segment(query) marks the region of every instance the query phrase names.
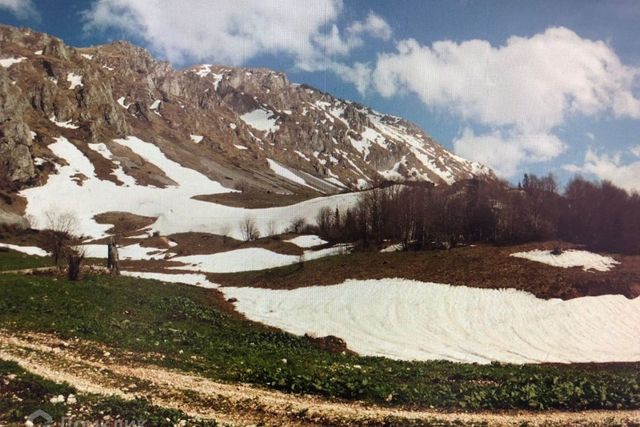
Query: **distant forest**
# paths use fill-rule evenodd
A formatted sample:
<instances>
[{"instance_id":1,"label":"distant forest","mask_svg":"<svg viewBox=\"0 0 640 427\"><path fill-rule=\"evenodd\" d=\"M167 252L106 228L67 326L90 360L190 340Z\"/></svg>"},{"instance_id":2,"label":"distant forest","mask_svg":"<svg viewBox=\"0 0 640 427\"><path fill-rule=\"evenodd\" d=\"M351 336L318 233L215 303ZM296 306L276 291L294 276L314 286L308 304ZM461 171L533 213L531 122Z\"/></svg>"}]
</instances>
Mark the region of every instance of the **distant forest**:
<instances>
[{"instance_id":1,"label":"distant forest","mask_svg":"<svg viewBox=\"0 0 640 427\"><path fill-rule=\"evenodd\" d=\"M387 184L363 193L355 207L344 212L325 208L318 213L318 235L332 242L358 242L358 248L380 248L387 242L401 242L406 249L419 250L440 247L452 247L462 243L488 242L498 244L514 244L557 239L584 245L593 250L630 254L640 254L640 194L630 194L607 181L596 183L577 177L573 178L562 192L553 176L538 177L534 175L526 175L516 188L502 181L489 182L476 179L458 182L451 186L436 186L426 183L410 183L403 185Z\"/></svg>"}]
</instances>

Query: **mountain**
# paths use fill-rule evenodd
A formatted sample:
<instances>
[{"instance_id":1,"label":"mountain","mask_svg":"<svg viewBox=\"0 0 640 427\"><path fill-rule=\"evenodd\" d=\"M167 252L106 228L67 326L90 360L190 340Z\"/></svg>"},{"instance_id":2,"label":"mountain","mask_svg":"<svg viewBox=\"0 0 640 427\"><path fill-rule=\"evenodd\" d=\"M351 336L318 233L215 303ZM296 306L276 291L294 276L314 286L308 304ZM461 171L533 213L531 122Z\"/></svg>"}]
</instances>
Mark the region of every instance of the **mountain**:
<instances>
[{"instance_id":1,"label":"mountain","mask_svg":"<svg viewBox=\"0 0 640 427\"><path fill-rule=\"evenodd\" d=\"M58 138L64 138L89 160L98 179L124 186L129 179L138 185L162 188L177 184L162 168L148 162L138 153L115 140L134 136L155 146L171 161L201 174L229 189L265 194L298 195L304 198L364 188L382 180L422 180L440 184L476 177L495 179L491 169L451 154L415 125L400 118L379 113L357 103L339 99L306 85L291 83L283 73L270 70L203 65L176 71L166 62L156 60L145 50L123 41L89 48L70 48L60 39L26 29L0 25L0 186L5 217L24 212L24 203L17 195L20 190L41 186L67 162L50 148ZM79 173L72 178L80 185L87 177Z\"/></svg>"}]
</instances>

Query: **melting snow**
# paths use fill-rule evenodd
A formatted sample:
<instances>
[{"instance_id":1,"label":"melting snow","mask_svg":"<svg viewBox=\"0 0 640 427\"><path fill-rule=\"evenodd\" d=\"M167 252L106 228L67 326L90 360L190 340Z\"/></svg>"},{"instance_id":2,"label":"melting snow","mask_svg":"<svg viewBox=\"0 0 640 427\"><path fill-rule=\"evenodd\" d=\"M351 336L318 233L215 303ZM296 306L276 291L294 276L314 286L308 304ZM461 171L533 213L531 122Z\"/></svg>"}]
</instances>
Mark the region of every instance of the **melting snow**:
<instances>
[{"instance_id":1,"label":"melting snow","mask_svg":"<svg viewBox=\"0 0 640 427\"><path fill-rule=\"evenodd\" d=\"M192 270L213 273L229 273L268 269L288 265L298 262L300 258L297 256L280 254L263 248L246 248L237 250L207 255L195 255L178 257L172 258L172 261L183 262L189 266L171 267L175 269Z\"/></svg>"},{"instance_id":2,"label":"melting snow","mask_svg":"<svg viewBox=\"0 0 640 427\"><path fill-rule=\"evenodd\" d=\"M164 273L142 272L122 271L121 274L125 276L156 280L169 283L183 283L210 289L214 289L219 287L219 285L213 283L208 280L204 274L168 274Z\"/></svg>"},{"instance_id":3,"label":"melting snow","mask_svg":"<svg viewBox=\"0 0 640 427\"><path fill-rule=\"evenodd\" d=\"M118 161L113 159L113 155L106 145L103 143L97 143L95 144L88 144L89 148L97 152L101 155L106 159L112 161L117 167L113 174L116 178L126 186L132 187L136 185L136 182L134 178L126 174L122 168L121 163Z\"/></svg>"},{"instance_id":4,"label":"melting snow","mask_svg":"<svg viewBox=\"0 0 640 427\"><path fill-rule=\"evenodd\" d=\"M185 270L192 270L210 273L231 273L269 269L293 264L303 261L308 261L330 256L338 255L346 253L350 250L351 245L336 245L336 246L316 251L309 250L304 252L303 256L287 255L278 253L262 248L246 248L206 255L192 255L172 258L171 261L181 261L188 266L170 267L174 269Z\"/></svg>"},{"instance_id":5,"label":"melting snow","mask_svg":"<svg viewBox=\"0 0 640 427\"><path fill-rule=\"evenodd\" d=\"M190 138L193 142L198 144L199 143L203 140L204 137L201 135L192 135L194 134L190 135Z\"/></svg>"},{"instance_id":6,"label":"melting snow","mask_svg":"<svg viewBox=\"0 0 640 427\"><path fill-rule=\"evenodd\" d=\"M166 251L162 249L150 247L143 247L138 244L123 246L118 248L118 252L120 259L129 260L160 260L164 259ZM96 258L107 259L107 244L86 244L81 246L85 251L85 256L89 258Z\"/></svg>"},{"instance_id":7,"label":"melting snow","mask_svg":"<svg viewBox=\"0 0 640 427\"><path fill-rule=\"evenodd\" d=\"M129 108L131 104L126 104L125 101L126 98L123 96L117 100L118 104L122 106L123 108L127 109Z\"/></svg>"},{"instance_id":8,"label":"melting snow","mask_svg":"<svg viewBox=\"0 0 640 427\"><path fill-rule=\"evenodd\" d=\"M158 231L163 235L192 231L222 234L230 230L230 237L241 238L239 223L245 217L253 215L262 235L267 235L271 223L276 223L281 229L287 226L297 217L303 217L310 223L314 223L318 211L325 206L333 210L337 207L342 211L355 205L359 194L345 194L317 198L289 206L264 209L244 209L195 200L194 195L233 192L193 169L187 168L167 158L157 146L134 137L114 141L119 144L127 147L142 158L165 172L176 184L162 188L141 185L119 186L112 182L97 178L92 163L79 149L61 136L48 146L54 155L65 160L68 165L57 165L57 173L51 173L44 185L23 190L19 194L27 199L26 214L33 216L38 223L46 223L45 216L50 209L65 210L68 205L80 218L79 233L95 238L104 237L111 224L97 224L93 218L98 213L117 211L125 211L144 216L159 217L150 228L150 232ZM87 177L82 186L73 181L72 177L80 172Z\"/></svg>"},{"instance_id":9,"label":"melting snow","mask_svg":"<svg viewBox=\"0 0 640 427\"><path fill-rule=\"evenodd\" d=\"M244 114L239 118L242 120L248 125L255 129L263 131L268 133L277 131L279 127L276 123L277 119L272 112L261 108Z\"/></svg>"},{"instance_id":10,"label":"melting snow","mask_svg":"<svg viewBox=\"0 0 640 427\"><path fill-rule=\"evenodd\" d=\"M82 57L88 60L92 60L93 59L93 55L87 54L83 54L85 53L81 54Z\"/></svg>"},{"instance_id":11,"label":"melting snow","mask_svg":"<svg viewBox=\"0 0 640 427\"><path fill-rule=\"evenodd\" d=\"M227 298L237 298L236 308L250 319L300 335L308 333L318 336L335 335L345 340L349 348L363 355L409 360L430 360L443 359L461 362L489 363L495 361L514 363L559 363L640 361L640 298L630 300L620 295L578 298L566 301L539 299L529 293L513 290L482 289L397 279L378 280L349 280L339 285L281 290L250 288L220 288Z\"/></svg>"},{"instance_id":12,"label":"melting snow","mask_svg":"<svg viewBox=\"0 0 640 427\"><path fill-rule=\"evenodd\" d=\"M608 271L620 262L612 258L587 251L577 250L567 250L558 255L553 255L550 250L534 250L526 252L520 252L509 255L515 257L522 258L546 264L557 267L565 268L576 267L582 267L584 271L593 270L604 272Z\"/></svg>"},{"instance_id":13,"label":"melting snow","mask_svg":"<svg viewBox=\"0 0 640 427\"><path fill-rule=\"evenodd\" d=\"M21 62L27 58L24 57L13 57L9 58L6 58L0 59L0 64L3 68L7 68L13 65Z\"/></svg>"},{"instance_id":14,"label":"melting snow","mask_svg":"<svg viewBox=\"0 0 640 427\"><path fill-rule=\"evenodd\" d=\"M73 90L77 87L83 87L82 78L83 77L72 72L67 74L67 81L71 83L69 89Z\"/></svg>"},{"instance_id":15,"label":"melting snow","mask_svg":"<svg viewBox=\"0 0 640 427\"><path fill-rule=\"evenodd\" d=\"M4 243L0 243L0 247L7 248L12 250L30 255L40 256L43 257L48 255L48 252L38 247L30 246L23 246L11 244Z\"/></svg>"},{"instance_id":16,"label":"melting snow","mask_svg":"<svg viewBox=\"0 0 640 427\"><path fill-rule=\"evenodd\" d=\"M304 236L299 236L292 239L286 240L286 242L289 242L303 248L309 248L326 244L328 242L322 239L316 235L302 235Z\"/></svg>"},{"instance_id":17,"label":"melting snow","mask_svg":"<svg viewBox=\"0 0 640 427\"><path fill-rule=\"evenodd\" d=\"M245 145L234 144L235 147L240 150L248 150L248 147L244 146Z\"/></svg>"},{"instance_id":18,"label":"melting snow","mask_svg":"<svg viewBox=\"0 0 640 427\"><path fill-rule=\"evenodd\" d=\"M300 185L308 187L314 189L314 187L310 186L306 181L278 163L270 159L267 159L270 168L278 175L288 180L296 183Z\"/></svg>"},{"instance_id":19,"label":"melting snow","mask_svg":"<svg viewBox=\"0 0 640 427\"><path fill-rule=\"evenodd\" d=\"M58 121L56 117L52 116L48 119L59 127L71 129L78 129L79 127L70 120L68 120L64 122Z\"/></svg>"}]
</instances>

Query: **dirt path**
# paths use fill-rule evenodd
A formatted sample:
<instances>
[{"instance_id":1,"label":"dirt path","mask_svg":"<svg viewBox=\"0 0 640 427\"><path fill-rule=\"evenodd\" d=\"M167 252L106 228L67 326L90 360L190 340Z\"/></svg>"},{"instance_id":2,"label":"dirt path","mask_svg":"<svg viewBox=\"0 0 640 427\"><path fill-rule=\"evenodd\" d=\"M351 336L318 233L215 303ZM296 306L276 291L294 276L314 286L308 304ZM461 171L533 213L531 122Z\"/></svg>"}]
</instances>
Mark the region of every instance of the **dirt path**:
<instances>
[{"instance_id":1,"label":"dirt path","mask_svg":"<svg viewBox=\"0 0 640 427\"><path fill-rule=\"evenodd\" d=\"M159 406L181 410L191 416L206 419L215 419L219 422L235 426L261 425L280 426L329 426L368 425L400 425L411 420L413 425L440 425L450 423L459 423L499 425L587 425L627 425L640 423L640 411L595 411L571 413L563 412L530 413L524 412L499 414L493 413L443 413L435 411L410 411L353 403L336 402L309 396L290 395L241 384L235 385L222 383L157 366L151 363L140 363L140 356L92 342L73 340L65 341L46 334L15 334L0 330L0 359L15 361L28 371L58 382L66 381L82 392L119 396L126 399L142 397ZM158 360L161 355L145 354L143 360Z\"/></svg>"}]
</instances>

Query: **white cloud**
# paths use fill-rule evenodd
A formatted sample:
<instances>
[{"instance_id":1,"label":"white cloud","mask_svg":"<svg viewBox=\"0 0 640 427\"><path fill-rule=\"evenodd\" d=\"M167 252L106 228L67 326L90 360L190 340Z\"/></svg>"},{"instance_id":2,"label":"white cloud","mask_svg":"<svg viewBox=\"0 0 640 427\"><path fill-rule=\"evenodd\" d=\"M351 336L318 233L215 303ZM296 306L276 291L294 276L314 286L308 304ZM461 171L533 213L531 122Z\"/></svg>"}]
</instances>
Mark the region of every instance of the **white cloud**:
<instances>
[{"instance_id":1,"label":"white cloud","mask_svg":"<svg viewBox=\"0 0 640 427\"><path fill-rule=\"evenodd\" d=\"M553 133L568 117L576 115L591 116L610 113L617 117L640 118L640 100L634 96L633 89L640 75L640 69L623 64L612 48L604 42L585 39L567 28L550 28L529 38L512 36L501 46L495 47L483 40L471 40L458 43L446 40L425 47L412 39L398 41L396 52L380 54L373 73L375 89L386 98L404 92L416 93L424 104L432 108L450 112L468 122L482 125L493 130L485 135L478 136L467 130L454 143L456 154L481 161L492 167L503 177L512 177L523 163L550 160L564 151L565 146Z\"/></svg>"},{"instance_id":2,"label":"white cloud","mask_svg":"<svg viewBox=\"0 0 640 427\"><path fill-rule=\"evenodd\" d=\"M455 153L465 158L477 161L491 167L499 177L510 178L516 176L521 165L527 163L545 161L555 158L566 149L566 145L555 135L543 133L535 134L524 134L495 131L482 135L476 135L471 129L467 128L453 142Z\"/></svg>"},{"instance_id":3,"label":"white cloud","mask_svg":"<svg viewBox=\"0 0 640 427\"><path fill-rule=\"evenodd\" d=\"M0 9L4 9L8 10L19 18L22 19L26 19L32 17L38 17L38 14L31 0L0 0Z\"/></svg>"},{"instance_id":4,"label":"white cloud","mask_svg":"<svg viewBox=\"0 0 640 427\"><path fill-rule=\"evenodd\" d=\"M639 157L640 157L640 145L638 145L636 146L631 148L630 151L634 156ZM640 180L640 176L638 179Z\"/></svg>"},{"instance_id":5,"label":"white cloud","mask_svg":"<svg viewBox=\"0 0 640 427\"><path fill-rule=\"evenodd\" d=\"M413 39L399 41L396 52L379 55L374 77L377 90L384 96L391 96L403 90L416 93L426 105L449 110L464 118L488 125L514 127L525 133L548 131L563 123L567 116L574 114L591 115L610 111L617 116L640 118L640 100L634 97L632 90L634 82L640 74L640 70L624 65L610 46L603 42L586 40L567 28L551 28L529 38L511 36L504 46L494 47L487 41L473 40L457 43L450 41L437 41L431 47L423 46Z\"/></svg>"},{"instance_id":6,"label":"white cloud","mask_svg":"<svg viewBox=\"0 0 640 427\"><path fill-rule=\"evenodd\" d=\"M612 155L604 154L600 155L589 149L585 156L584 164L580 166L576 165L566 165L564 168L570 172L591 174L602 180L607 180L624 189L631 192L640 192L640 161L636 161L626 164L623 163L620 153Z\"/></svg>"},{"instance_id":7,"label":"white cloud","mask_svg":"<svg viewBox=\"0 0 640 427\"><path fill-rule=\"evenodd\" d=\"M370 11L367 17L364 21L356 21L350 24L345 31L346 35L343 38L337 26L334 23L328 33L320 33L315 36L314 40L322 49L322 53L326 55L347 55L354 49L364 45L364 36L385 40L390 40L392 33L391 28L384 19Z\"/></svg>"},{"instance_id":8,"label":"white cloud","mask_svg":"<svg viewBox=\"0 0 640 427\"><path fill-rule=\"evenodd\" d=\"M590 132L586 132L585 134L589 139L593 141L595 140L595 136L594 134Z\"/></svg>"},{"instance_id":9,"label":"white cloud","mask_svg":"<svg viewBox=\"0 0 640 427\"><path fill-rule=\"evenodd\" d=\"M231 64L241 64L261 53L283 53L301 57L311 55L314 50L313 39L324 26L335 21L342 9L342 2L338 0L315 0L311 1L287 0L238 0L231 2L224 0L192 0L188 2L172 0L97 0L85 14L87 20L86 29L103 28L117 28L133 35L139 35L154 49L173 62L182 62L193 60L213 59L219 62Z\"/></svg>"},{"instance_id":10,"label":"white cloud","mask_svg":"<svg viewBox=\"0 0 640 427\"><path fill-rule=\"evenodd\" d=\"M392 35L392 29L384 19L370 11L365 21L355 21L347 28L347 32L352 38L367 34L373 37L388 41Z\"/></svg>"},{"instance_id":11,"label":"white cloud","mask_svg":"<svg viewBox=\"0 0 640 427\"><path fill-rule=\"evenodd\" d=\"M343 10L342 0L239 0L232 2L224 0L192 0L187 3L175 0L98 0L84 13L86 21L85 29L119 29L130 35L141 37L150 48L175 63L202 61L240 65L261 54L283 54L291 57L298 68L307 71L329 70L337 73L342 78L361 88L365 86L363 74L370 68L364 65L349 65L336 61L334 57L347 55L364 44L364 37L372 37L387 40L391 37L391 27L380 17L370 11L365 20L352 22L342 33L335 23Z\"/></svg>"}]
</instances>

